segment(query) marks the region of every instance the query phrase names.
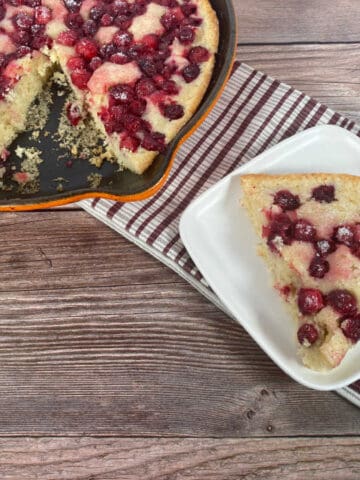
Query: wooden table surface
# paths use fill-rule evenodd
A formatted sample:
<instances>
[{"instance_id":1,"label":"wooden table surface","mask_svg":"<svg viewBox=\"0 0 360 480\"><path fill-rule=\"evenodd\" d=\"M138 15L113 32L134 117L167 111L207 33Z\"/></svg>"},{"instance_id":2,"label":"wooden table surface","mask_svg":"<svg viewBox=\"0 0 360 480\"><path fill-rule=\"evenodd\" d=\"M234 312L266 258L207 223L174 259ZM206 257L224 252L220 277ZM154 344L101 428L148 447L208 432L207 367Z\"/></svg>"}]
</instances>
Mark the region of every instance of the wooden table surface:
<instances>
[{"instance_id":1,"label":"wooden table surface","mask_svg":"<svg viewBox=\"0 0 360 480\"><path fill-rule=\"evenodd\" d=\"M241 328L213 306L184 281L157 261L79 209L64 208L50 211L0 214L2 241L0 248L0 366L0 480L15 480L199 479L360 479L360 410L334 393L312 391L293 382L274 365ZM355 120L360 120L360 6L357 0L236 0L239 31L237 58L300 89Z\"/></svg>"}]
</instances>

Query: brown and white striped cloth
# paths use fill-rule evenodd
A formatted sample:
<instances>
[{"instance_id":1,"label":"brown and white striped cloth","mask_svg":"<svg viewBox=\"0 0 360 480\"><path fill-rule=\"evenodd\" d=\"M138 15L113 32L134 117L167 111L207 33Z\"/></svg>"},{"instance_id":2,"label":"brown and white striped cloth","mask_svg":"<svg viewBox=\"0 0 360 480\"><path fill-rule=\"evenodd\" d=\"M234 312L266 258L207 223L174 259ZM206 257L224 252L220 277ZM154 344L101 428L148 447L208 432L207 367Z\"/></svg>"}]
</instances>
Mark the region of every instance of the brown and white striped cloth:
<instances>
[{"instance_id":1,"label":"brown and white striped cloth","mask_svg":"<svg viewBox=\"0 0 360 480\"><path fill-rule=\"evenodd\" d=\"M209 115L195 133L180 148L168 180L161 190L150 199L134 203L118 203L103 199L88 200L80 202L81 207L134 243L151 254L174 270L220 308L225 309L211 290L189 256L181 241L178 229L179 219L182 213L192 200L234 169L250 160L266 149L302 130L321 124L336 124L359 135L360 127L354 123L302 93L244 64L235 63L232 75L221 97ZM342 389L338 392L360 407L360 382L349 388Z\"/></svg>"}]
</instances>

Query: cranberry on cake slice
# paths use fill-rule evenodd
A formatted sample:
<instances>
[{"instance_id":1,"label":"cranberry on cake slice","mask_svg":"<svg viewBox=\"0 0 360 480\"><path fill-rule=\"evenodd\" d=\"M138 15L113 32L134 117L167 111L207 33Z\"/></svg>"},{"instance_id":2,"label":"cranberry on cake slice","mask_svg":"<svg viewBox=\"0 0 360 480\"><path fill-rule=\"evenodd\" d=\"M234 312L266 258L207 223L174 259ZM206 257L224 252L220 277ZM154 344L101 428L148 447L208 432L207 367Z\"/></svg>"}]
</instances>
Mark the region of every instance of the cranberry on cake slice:
<instances>
[{"instance_id":1,"label":"cranberry on cake slice","mask_svg":"<svg viewBox=\"0 0 360 480\"><path fill-rule=\"evenodd\" d=\"M335 201L335 189L334 185L320 185L312 190L312 198L317 201L323 203L323 202L328 203Z\"/></svg>"},{"instance_id":2,"label":"cranberry on cake slice","mask_svg":"<svg viewBox=\"0 0 360 480\"><path fill-rule=\"evenodd\" d=\"M355 296L350 292L344 289L337 289L329 292L326 297L327 303L329 305L337 312L342 315L354 315L357 310L357 300Z\"/></svg>"},{"instance_id":3,"label":"cranberry on cake slice","mask_svg":"<svg viewBox=\"0 0 360 480\"><path fill-rule=\"evenodd\" d=\"M345 224L341 225L334 228L333 237L336 242L343 244L349 247L353 246L356 240L355 234L355 230L353 225Z\"/></svg>"},{"instance_id":4,"label":"cranberry on cake slice","mask_svg":"<svg viewBox=\"0 0 360 480\"><path fill-rule=\"evenodd\" d=\"M324 297L321 291L317 289L311 288L301 288L298 293L298 298L297 302L300 312L304 315L311 315L315 314L321 310L325 305Z\"/></svg>"},{"instance_id":5,"label":"cranberry on cake slice","mask_svg":"<svg viewBox=\"0 0 360 480\"><path fill-rule=\"evenodd\" d=\"M319 336L318 330L316 326L313 324L309 323L305 323L298 329L297 333L297 337L300 344L306 347L310 347L312 345L318 340Z\"/></svg>"},{"instance_id":6,"label":"cranberry on cake slice","mask_svg":"<svg viewBox=\"0 0 360 480\"><path fill-rule=\"evenodd\" d=\"M341 323L341 328L345 336L351 340L354 344L360 340L360 314L357 314L356 316L344 319Z\"/></svg>"},{"instance_id":7,"label":"cranberry on cake slice","mask_svg":"<svg viewBox=\"0 0 360 480\"><path fill-rule=\"evenodd\" d=\"M315 240L317 234L316 229L311 223L305 219L300 219L295 222L294 227L294 239L300 241L311 242Z\"/></svg>"},{"instance_id":8,"label":"cranberry on cake slice","mask_svg":"<svg viewBox=\"0 0 360 480\"><path fill-rule=\"evenodd\" d=\"M321 279L322 277L323 279L327 272L328 273L330 269L330 265L329 262L319 255L318 254L313 257L309 266L309 272L310 276Z\"/></svg>"},{"instance_id":9,"label":"cranberry on cake slice","mask_svg":"<svg viewBox=\"0 0 360 480\"><path fill-rule=\"evenodd\" d=\"M300 203L299 196L297 195L292 194L289 190L281 190L275 193L273 202L275 205L279 205L282 209L284 211L291 210L295 210L299 208L300 207Z\"/></svg>"}]
</instances>

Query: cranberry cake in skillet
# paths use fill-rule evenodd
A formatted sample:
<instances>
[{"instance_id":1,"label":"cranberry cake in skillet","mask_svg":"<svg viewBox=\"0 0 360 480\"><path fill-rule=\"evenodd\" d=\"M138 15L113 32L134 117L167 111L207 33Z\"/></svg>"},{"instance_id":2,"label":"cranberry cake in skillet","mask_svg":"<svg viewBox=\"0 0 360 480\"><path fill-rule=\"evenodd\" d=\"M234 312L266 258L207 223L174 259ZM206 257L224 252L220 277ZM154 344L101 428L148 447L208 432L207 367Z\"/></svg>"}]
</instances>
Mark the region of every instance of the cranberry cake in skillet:
<instances>
[{"instance_id":1,"label":"cranberry cake in skillet","mask_svg":"<svg viewBox=\"0 0 360 480\"><path fill-rule=\"evenodd\" d=\"M316 174L260 175L242 175L243 204L261 240L258 252L265 260L273 276L274 285L290 309L292 315L298 323L297 338L300 353L305 365L314 370L327 370L339 365L346 353L360 338L360 178L348 175Z\"/></svg>"},{"instance_id":2,"label":"cranberry cake in skillet","mask_svg":"<svg viewBox=\"0 0 360 480\"><path fill-rule=\"evenodd\" d=\"M143 172L192 115L201 101L211 78L218 44L218 23L215 13L207 0L0 0L0 107L2 127L0 131L0 148L3 152L19 131L23 129L27 110L53 69L61 67L76 95L80 108L90 113L117 159L119 164L137 173ZM80 120L76 116L77 108L69 108L69 117L75 124Z\"/></svg>"}]
</instances>

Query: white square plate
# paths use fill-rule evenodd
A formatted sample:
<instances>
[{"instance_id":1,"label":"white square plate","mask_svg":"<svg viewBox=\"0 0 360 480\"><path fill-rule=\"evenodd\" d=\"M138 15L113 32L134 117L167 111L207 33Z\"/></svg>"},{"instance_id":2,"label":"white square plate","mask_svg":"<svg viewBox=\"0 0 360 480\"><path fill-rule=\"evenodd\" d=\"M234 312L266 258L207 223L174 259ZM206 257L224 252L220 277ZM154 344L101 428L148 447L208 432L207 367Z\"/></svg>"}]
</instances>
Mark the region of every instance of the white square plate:
<instances>
[{"instance_id":1,"label":"white square plate","mask_svg":"<svg viewBox=\"0 0 360 480\"><path fill-rule=\"evenodd\" d=\"M220 181L195 200L183 213L180 223L180 235L190 255L214 291L228 310L272 359L281 368L295 380L311 388L322 390L333 390L347 385L360 378L360 343L352 348L338 367L328 372L314 372L303 366L297 355L296 326L289 316L280 298L271 285L271 279L262 260L256 255L256 247L258 240L244 210L240 207L241 191L239 177L247 173L294 173L313 172L346 173L360 176L360 139L342 128L334 126L319 126L300 133L282 142L261 154Z\"/></svg>"}]
</instances>

